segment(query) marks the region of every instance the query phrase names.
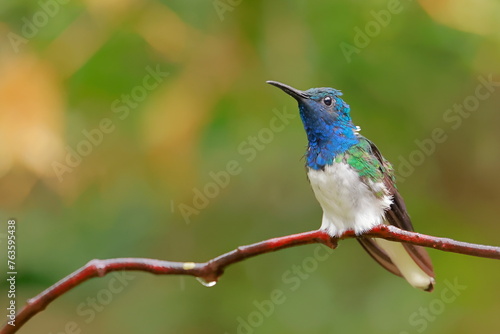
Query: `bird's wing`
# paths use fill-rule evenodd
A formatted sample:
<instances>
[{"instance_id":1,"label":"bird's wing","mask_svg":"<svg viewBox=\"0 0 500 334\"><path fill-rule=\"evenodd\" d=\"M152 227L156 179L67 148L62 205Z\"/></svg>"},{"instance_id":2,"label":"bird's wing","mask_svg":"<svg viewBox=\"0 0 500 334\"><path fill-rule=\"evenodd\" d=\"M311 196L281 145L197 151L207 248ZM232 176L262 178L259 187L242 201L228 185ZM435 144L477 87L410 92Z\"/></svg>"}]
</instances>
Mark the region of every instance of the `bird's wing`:
<instances>
[{"instance_id":1,"label":"bird's wing","mask_svg":"<svg viewBox=\"0 0 500 334\"><path fill-rule=\"evenodd\" d=\"M385 218L388 223L402 229L409 231L414 230L403 199L395 187L395 180L392 166L382 155L376 146L366 138L361 138L369 143L371 151L371 156L377 157L374 163L379 165L379 169L383 176L383 182L392 198L393 203L391 204L390 209L386 211ZM372 239L368 238L359 237L358 240L368 253L387 270L399 276L402 276L400 272L390 259L383 249L378 246ZM426 251L423 247L406 243L402 243L404 247L411 257L423 271L432 277L435 276L431 260Z\"/></svg>"}]
</instances>

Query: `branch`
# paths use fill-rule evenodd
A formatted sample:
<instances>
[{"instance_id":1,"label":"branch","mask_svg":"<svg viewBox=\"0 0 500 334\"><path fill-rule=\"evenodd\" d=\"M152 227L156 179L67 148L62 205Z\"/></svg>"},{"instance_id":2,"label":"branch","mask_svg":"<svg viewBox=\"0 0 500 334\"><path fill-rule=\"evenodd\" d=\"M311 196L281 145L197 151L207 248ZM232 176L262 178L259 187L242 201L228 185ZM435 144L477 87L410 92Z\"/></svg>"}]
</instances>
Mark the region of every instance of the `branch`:
<instances>
[{"instance_id":1,"label":"branch","mask_svg":"<svg viewBox=\"0 0 500 334\"><path fill-rule=\"evenodd\" d=\"M137 258L121 258L102 260L93 260L28 301L26 305L17 313L14 326L6 324L0 329L0 334L15 333L30 319L36 314L43 310L54 300L85 281L95 277L101 277L111 272L127 270L134 271L144 271L159 275L188 275L196 277L209 286L215 284L226 268L230 265L258 255L296 246L315 243L321 243L331 248L336 248L338 240L357 237L354 232L348 231L339 237L332 238L324 231L317 230L308 232L275 238L249 245L239 247L204 263L160 261L155 259ZM500 259L500 247L482 245L463 242L406 231L393 226L380 225L364 233L362 237L375 237L393 241L404 242L445 251L486 258Z\"/></svg>"}]
</instances>

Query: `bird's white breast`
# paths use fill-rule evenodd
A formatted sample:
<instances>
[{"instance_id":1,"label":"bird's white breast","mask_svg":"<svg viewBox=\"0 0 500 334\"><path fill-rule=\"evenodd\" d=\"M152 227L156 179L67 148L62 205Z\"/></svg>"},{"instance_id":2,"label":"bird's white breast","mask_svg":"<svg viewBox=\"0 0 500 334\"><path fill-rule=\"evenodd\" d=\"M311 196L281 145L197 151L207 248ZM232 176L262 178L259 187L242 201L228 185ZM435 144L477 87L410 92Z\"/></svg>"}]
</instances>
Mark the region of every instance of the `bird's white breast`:
<instances>
[{"instance_id":1,"label":"bird's white breast","mask_svg":"<svg viewBox=\"0 0 500 334\"><path fill-rule=\"evenodd\" d=\"M321 228L332 236L340 235L347 230L354 230L357 235L375 226L383 223L384 219L384 212L390 207L392 200L389 195L385 195L378 197L374 194L381 191L387 193L385 185L381 182L375 182L369 181L365 184L354 169L347 164L343 163L335 163L331 165L325 166L324 170L308 169L308 177L316 197L320 204L323 210L323 216Z\"/></svg>"}]
</instances>

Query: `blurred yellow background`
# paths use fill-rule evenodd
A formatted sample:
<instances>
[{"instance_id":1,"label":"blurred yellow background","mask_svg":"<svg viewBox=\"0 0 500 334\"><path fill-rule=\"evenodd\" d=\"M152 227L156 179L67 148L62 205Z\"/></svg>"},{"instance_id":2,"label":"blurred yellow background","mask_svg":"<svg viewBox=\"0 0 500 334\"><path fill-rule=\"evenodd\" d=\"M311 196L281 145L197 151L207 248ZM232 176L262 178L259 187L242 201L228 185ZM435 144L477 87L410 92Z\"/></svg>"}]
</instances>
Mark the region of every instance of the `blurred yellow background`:
<instances>
[{"instance_id":1,"label":"blurred yellow background","mask_svg":"<svg viewBox=\"0 0 500 334\"><path fill-rule=\"evenodd\" d=\"M320 227L321 212L305 177L303 155L307 141L294 100L264 82L275 79L301 89L326 86L342 90L356 123L394 165L402 192L417 231L477 243L499 245L500 148L500 3L494 0L321 2L216 0L211 1L83 0L3 1L0 5L0 192L1 218L0 247L5 248L8 217L18 219L18 305L94 258L145 257L177 261L204 261L244 244ZM261 256L230 267L215 287L208 289L190 277L163 277L142 273L114 274L87 282L54 302L25 326L19 333L249 333L498 333L500 302L500 262L430 250L437 276L436 290L431 295L411 288L405 281L384 271L351 239L330 254L315 244ZM2 290L1 305L8 299Z\"/></svg>"}]
</instances>

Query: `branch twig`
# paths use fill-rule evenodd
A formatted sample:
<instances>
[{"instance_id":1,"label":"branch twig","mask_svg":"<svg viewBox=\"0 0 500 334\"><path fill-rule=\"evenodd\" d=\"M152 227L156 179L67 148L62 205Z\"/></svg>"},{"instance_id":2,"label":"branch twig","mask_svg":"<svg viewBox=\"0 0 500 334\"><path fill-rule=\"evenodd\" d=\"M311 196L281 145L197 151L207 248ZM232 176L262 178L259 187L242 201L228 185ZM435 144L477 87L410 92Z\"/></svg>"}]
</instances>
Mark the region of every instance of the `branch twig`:
<instances>
[{"instance_id":1,"label":"branch twig","mask_svg":"<svg viewBox=\"0 0 500 334\"><path fill-rule=\"evenodd\" d=\"M187 275L194 276L208 283L217 281L227 266L258 255L300 245L320 243L332 248L336 248L338 240L358 237L353 232L349 231L337 238L333 238L323 231L317 230L308 232L275 238L249 245L239 247L204 263L163 261L154 259L138 258L121 258L102 260L93 260L28 301L26 305L16 315L15 326L6 324L0 329L0 334L16 333L29 319L46 308L52 301L87 280L96 277L101 277L111 272L127 270L134 271L144 271L159 275ZM486 258L500 259L500 247L482 245L463 242L406 231L393 226L382 225L365 232L362 237L375 237L395 241L404 242L445 251Z\"/></svg>"}]
</instances>

